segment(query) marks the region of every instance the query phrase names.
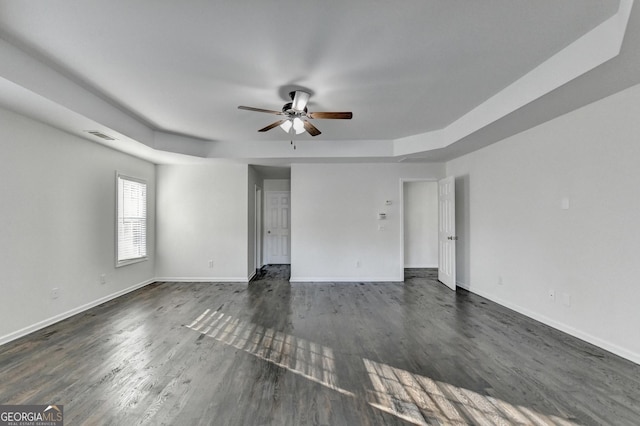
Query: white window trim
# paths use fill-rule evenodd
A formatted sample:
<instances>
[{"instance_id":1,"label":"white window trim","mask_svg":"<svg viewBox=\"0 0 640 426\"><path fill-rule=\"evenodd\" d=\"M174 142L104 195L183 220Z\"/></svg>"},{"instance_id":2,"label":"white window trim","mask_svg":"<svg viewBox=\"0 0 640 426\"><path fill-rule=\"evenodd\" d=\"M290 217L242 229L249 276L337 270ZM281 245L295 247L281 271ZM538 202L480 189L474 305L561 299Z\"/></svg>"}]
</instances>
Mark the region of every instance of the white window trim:
<instances>
[{"instance_id":1,"label":"white window trim","mask_svg":"<svg viewBox=\"0 0 640 426\"><path fill-rule=\"evenodd\" d=\"M148 260L148 254L140 257L119 261L119 236L118 234L119 222L119 178L144 184L148 191L148 184L146 180L130 176L116 171L115 182L115 257L115 266L116 268L132 264L143 262ZM146 198L147 207L146 205L145 228L146 230L148 223L148 195ZM145 231L145 253L148 253L148 239Z\"/></svg>"}]
</instances>

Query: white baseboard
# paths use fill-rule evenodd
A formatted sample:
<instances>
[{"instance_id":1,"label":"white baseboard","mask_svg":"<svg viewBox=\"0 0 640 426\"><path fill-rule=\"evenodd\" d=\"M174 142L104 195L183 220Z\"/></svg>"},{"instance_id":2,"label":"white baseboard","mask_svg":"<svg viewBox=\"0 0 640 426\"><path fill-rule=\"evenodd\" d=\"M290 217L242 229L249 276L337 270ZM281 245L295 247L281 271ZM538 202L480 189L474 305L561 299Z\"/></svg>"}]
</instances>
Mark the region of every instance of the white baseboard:
<instances>
[{"instance_id":1,"label":"white baseboard","mask_svg":"<svg viewBox=\"0 0 640 426\"><path fill-rule=\"evenodd\" d=\"M584 341L592 344L637 364L640 364L640 354L635 353L608 341L582 331L563 323L552 319L518 305L494 296L484 291L479 291L472 289L467 284L457 281L457 285L471 292L533 319Z\"/></svg>"},{"instance_id":2,"label":"white baseboard","mask_svg":"<svg viewBox=\"0 0 640 426\"><path fill-rule=\"evenodd\" d=\"M0 337L0 345L4 344L51 325L92 308L106 302L150 284L156 281L155 279L150 279L127 288L116 292L70 310L31 325L21 329Z\"/></svg>"},{"instance_id":3,"label":"white baseboard","mask_svg":"<svg viewBox=\"0 0 640 426\"><path fill-rule=\"evenodd\" d=\"M233 283L248 283L249 279L246 277L159 277L155 279L155 281L164 282L200 282Z\"/></svg>"},{"instance_id":4,"label":"white baseboard","mask_svg":"<svg viewBox=\"0 0 640 426\"><path fill-rule=\"evenodd\" d=\"M437 264L433 264L425 265L419 264L421 265L405 265L404 268L438 268L438 266Z\"/></svg>"},{"instance_id":5,"label":"white baseboard","mask_svg":"<svg viewBox=\"0 0 640 426\"><path fill-rule=\"evenodd\" d=\"M247 279L247 282L249 282L255 277L257 273L256 274L256 270L254 270L253 273L251 273Z\"/></svg>"},{"instance_id":6,"label":"white baseboard","mask_svg":"<svg viewBox=\"0 0 640 426\"><path fill-rule=\"evenodd\" d=\"M404 277L401 278L397 277L292 277L288 280L291 282L336 282L334 283L342 282L346 283L363 282L404 282Z\"/></svg>"}]
</instances>

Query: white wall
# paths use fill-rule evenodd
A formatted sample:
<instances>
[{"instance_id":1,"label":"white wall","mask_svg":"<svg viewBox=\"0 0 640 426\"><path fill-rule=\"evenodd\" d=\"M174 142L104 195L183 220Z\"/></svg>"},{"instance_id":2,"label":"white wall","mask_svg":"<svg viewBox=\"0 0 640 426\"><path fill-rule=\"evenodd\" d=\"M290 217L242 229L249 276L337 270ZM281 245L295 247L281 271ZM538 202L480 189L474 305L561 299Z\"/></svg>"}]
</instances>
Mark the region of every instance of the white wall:
<instances>
[{"instance_id":1,"label":"white wall","mask_svg":"<svg viewBox=\"0 0 640 426\"><path fill-rule=\"evenodd\" d=\"M264 179L264 191L291 191L291 184L289 179Z\"/></svg>"},{"instance_id":2,"label":"white wall","mask_svg":"<svg viewBox=\"0 0 640 426\"><path fill-rule=\"evenodd\" d=\"M0 182L0 224L0 242L2 249L0 263L2 296L0 300L0 344L74 314L152 281L154 277L155 255L155 165L60 131L20 115L0 108ZM115 269L115 170L148 180L148 260ZM50 297L51 288L59 288L59 297L53 301ZM106 284L99 283L101 274L106 274Z\"/></svg>"},{"instance_id":3,"label":"white wall","mask_svg":"<svg viewBox=\"0 0 640 426\"><path fill-rule=\"evenodd\" d=\"M409 181L404 183L403 199L404 211L404 266L408 268L438 268L438 184L434 181Z\"/></svg>"},{"instance_id":4,"label":"white wall","mask_svg":"<svg viewBox=\"0 0 640 426\"><path fill-rule=\"evenodd\" d=\"M444 165L438 164L293 164L291 174L291 190L292 212L291 225L292 281L403 281L403 271L400 205L403 178L438 179L444 175ZM377 220L380 212L387 213L387 220ZM392 205L386 207L385 200L392 200ZM383 231L378 231L379 224L385 227Z\"/></svg>"},{"instance_id":5,"label":"white wall","mask_svg":"<svg viewBox=\"0 0 640 426\"><path fill-rule=\"evenodd\" d=\"M157 260L157 276L160 280L183 281L247 281L248 249L248 171L248 166L241 164L214 164L210 165L158 165L157 221L158 225ZM213 267L208 266L213 259Z\"/></svg>"},{"instance_id":6,"label":"white wall","mask_svg":"<svg viewBox=\"0 0 640 426\"><path fill-rule=\"evenodd\" d=\"M458 209L458 277L461 285L475 292L632 360L640 363L640 311L638 307L640 266L640 119L640 85L622 92L446 164L447 172L457 176L458 200L467 207ZM569 209L562 209L563 198L568 200ZM555 291L555 300L549 297L549 290Z\"/></svg>"}]
</instances>

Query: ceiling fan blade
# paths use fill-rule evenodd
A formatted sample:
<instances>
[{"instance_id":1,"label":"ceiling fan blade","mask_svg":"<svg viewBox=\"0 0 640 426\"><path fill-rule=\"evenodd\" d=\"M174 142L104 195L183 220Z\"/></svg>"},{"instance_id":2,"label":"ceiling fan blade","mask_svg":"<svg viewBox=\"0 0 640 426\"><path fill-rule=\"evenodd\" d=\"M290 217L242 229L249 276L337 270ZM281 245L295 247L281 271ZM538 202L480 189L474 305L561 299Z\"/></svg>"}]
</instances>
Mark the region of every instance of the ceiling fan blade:
<instances>
[{"instance_id":1,"label":"ceiling fan blade","mask_svg":"<svg viewBox=\"0 0 640 426\"><path fill-rule=\"evenodd\" d=\"M292 101L292 109L300 112L304 111L308 102L310 95L310 93L298 90L298 91L293 92Z\"/></svg>"},{"instance_id":2,"label":"ceiling fan blade","mask_svg":"<svg viewBox=\"0 0 640 426\"><path fill-rule=\"evenodd\" d=\"M279 126L280 125L287 120L283 119L275 122L257 131L260 132L265 132Z\"/></svg>"},{"instance_id":3,"label":"ceiling fan blade","mask_svg":"<svg viewBox=\"0 0 640 426\"><path fill-rule=\"evenodd\" d=\"M351 119L353 115L352 112L314 112L306 114L308 118L313 119Z\"/></svg>"},{"instance_id":4,"label":"ceiling fan blade","mask_svg":"<svg viewBox=\"0 0 640 426\"><path fill-rule=\"evenodd\" d=\"M307 121L305 121L303 122L305 130L312 136L316 136L322 133L314 126L314 125Z\"/></svg>"},{"instance_id":5,"label":"ceiling fan blade","mask_svg":"<svg viewBox=\"0 0 640 426\"><path fill-rule=\"evenodd\" d=\"M270 110L252 107L246 106L238 106L238 109L246 110L251 111L267 113L278 115L282 115L284 114L280 111Z\"/></svg>"}]
</instances>

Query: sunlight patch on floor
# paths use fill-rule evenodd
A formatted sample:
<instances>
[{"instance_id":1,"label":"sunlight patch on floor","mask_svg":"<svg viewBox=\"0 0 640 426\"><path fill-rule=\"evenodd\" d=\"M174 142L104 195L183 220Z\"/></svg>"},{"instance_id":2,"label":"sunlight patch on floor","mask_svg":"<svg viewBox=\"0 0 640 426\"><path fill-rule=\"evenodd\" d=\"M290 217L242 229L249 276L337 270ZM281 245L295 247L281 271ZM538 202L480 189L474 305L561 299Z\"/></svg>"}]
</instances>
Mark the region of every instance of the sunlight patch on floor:
<instances>
[{"instance_id":1,"label":"sunlight patch on floor","mask_svg":"<svg viewBox=\"0 0 640 426\"><path fill-rule=\"evenodd\" d=\"M354 397L353 393L337 386L334 355L332 349L319 344L252 323L233 318L217 311L206 310L187 327L228 345L244 351L343 394Z\"/></svg>"},{"instance_id":2,"label":"sunlight patch on floor","mask_svg":"<svg viewBox=\"0 0 640 426\"><path fill-rule=\"evenodd\" d=\"M572 426L576 424L559 417L541 414L526 407L513 405L501 400L415 374L405 370L362 358L371 387L365 389L367 403L371 406L417 425L445 424L452 425L501 425ZM217 311L206 310L187 327L223 343L241 350L347 396L356 397L355 393L338 386L334 354L331 348L269 328L238 319Z\"/></svg>"},{"instance_id":3,"label":"sunlight patch on floor","mask_svg":"<svg viewBox=\"0 0 640 426\"><path fill-rule=\"evenodd\" d=\"M576 424L556 416L547 416L522 406L515 406L494 398L482 395L472 391L441 382L381 363L363 359L370 380L374 389L368 392L369 403L380 409L403 418L417 424L442 424L465 425L470 424L483 426L502 425L556 425L567 426Z\"/></svg>"}]
</instances>

